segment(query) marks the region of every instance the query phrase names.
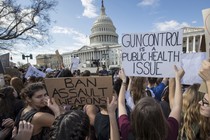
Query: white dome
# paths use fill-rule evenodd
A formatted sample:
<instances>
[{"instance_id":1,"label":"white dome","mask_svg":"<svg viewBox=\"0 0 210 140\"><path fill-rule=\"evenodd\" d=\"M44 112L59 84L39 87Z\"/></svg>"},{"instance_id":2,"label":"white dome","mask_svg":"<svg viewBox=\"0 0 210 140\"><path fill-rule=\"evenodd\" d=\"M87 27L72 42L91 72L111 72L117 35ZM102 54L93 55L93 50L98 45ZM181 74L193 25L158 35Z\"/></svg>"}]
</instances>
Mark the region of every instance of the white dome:
<instances>
[{"instance_id":1,"label":"white dome","mask_svg":"<svg viewBox=\"0 0 210 140\"><path fill-rule=\"evenodd\" d=\"M90 42L90 46L110 45L118 44L118 34L116 33L116 29L112 22L111 18L108 17L105 13L105 9L103 5L103 0L102 2L101 13L99 17L97 17L96 21L94 23L92 28L91 29Z\"/></svg>"}]
</instances>

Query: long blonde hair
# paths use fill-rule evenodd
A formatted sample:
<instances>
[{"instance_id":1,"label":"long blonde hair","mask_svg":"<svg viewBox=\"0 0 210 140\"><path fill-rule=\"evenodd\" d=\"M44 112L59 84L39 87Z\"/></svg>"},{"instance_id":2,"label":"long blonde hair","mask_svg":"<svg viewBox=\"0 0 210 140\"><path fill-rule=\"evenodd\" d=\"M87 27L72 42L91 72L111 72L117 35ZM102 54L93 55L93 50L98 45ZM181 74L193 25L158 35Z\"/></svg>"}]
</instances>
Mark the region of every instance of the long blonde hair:
<instances>
[{"instance_id":1,"label":"long blonde hair","mask_svg":"<svg viewBox=\"0 0 210 140\"><path fill-rule=\"evenodd\" d=\"M181 131L180 133L181 137L184 137L189 140L193 140L196 139L196 135L198 134L199 130L199 123L201 116L199 110L199 106L198 102L202 99L203 95L202 93L198 92L199 84L194 84L187 89L183 95L183 101L182 116Z\"/></svg>"}]
</instances>

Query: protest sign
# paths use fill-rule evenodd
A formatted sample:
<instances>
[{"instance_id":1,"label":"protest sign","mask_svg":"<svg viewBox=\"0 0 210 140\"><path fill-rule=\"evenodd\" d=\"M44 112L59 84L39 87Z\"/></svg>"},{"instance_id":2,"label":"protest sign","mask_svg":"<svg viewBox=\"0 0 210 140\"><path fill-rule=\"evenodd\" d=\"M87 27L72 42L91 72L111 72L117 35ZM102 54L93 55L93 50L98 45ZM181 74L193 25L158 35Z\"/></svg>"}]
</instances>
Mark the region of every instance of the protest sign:
<instances>
[{"instance_id":1,"label":"protest sign","mask_svg":"<svg viewBox=\"0 0 210 140\"><path fill-rule=\"evenodd\" d=\"M80 62L79 57L72 57L71 60L71 67L72 73L74 70L78 70L78 67Z\"/></svg>"},{"instance_id":2,"label":"protest sign","mask_svg":"<svg viewBox=\"0 0 210 140\"><path fill-rule=\"evenodd\" d=\"M174 69L174 65L180 66L181 64L181 57L180 57L182 50L182 32L184 31L181 30L177 31L151 33L127 34L123 34L122 37L122 65L124 69L127 76L134 76L155 77L174 77L175 75Z\"/></svg>"},{"instance_id":3,"label":"protest sign","mask_svg":"<svg viewBox=\"0 0 210 140\"><path fill-rule=\"evenodd\" d=\"M32 66L30 66L27 71L25 75L25 78L27 78L31 76L40 77L44 77L47 75L45 73Z\"/></svg>"},{"instance_id":4,"label":"protest sign","mask_svg":"<svg viewBox=\"0 0 210 140\"><path fill-rule=\"evenodd\" d=\"M210 8L208 9L206 9L202 10L204 25L205 32L205 36L206 52L206 58L209 58L210 56L210 25L209 27L210 23ZM207 89L205 81L204 83L203 81L199 89L200 92L207 93Z\"/></svg>"},{"instance_id":5,"label":"protest sign","mask_svg":"<svg viewBox=\"0 0 210 140\"><path fill-rule=\"evenodd\" d=\"M59 105L82 105L89 104L102 105L106 105L106 101L107 97L111 97L113 93L112 82L112 77L110 76L106 76L108 77L102 76L104 77L76 77L56 78L46 78L45 81L48 93L50 97L54 97L56 101Z\"/></svg>"},{"instance_id":6,"label":"protest sign","mask_svg":"<svg viewBox=\"0 0 210 140\"><path fill-rule=\"evenodd\" d=\"M207 58L209 58L210 54L210 8L208 9L206 9L202 10L203 18L204 22L205 36L205 42L206 46Z\"/></svg>"},{"instance_id":7,"label":"protest sign","mask_svg":"<svg viewBox=\"0 0 210 140\"><path fill-rule=\"evenodd\" d=\"M7 53L2 55L1 54L0 59L4 68L11 66L10 65L9 57L9 53Z\"/></svg>"},{"instance_id":8,"label":"protest sign","mask_svg":"<svg viewBox=\"0 0 210 140\"><path fill-rule=\"evenodd\" d=\"M191 85L193 85L195 83L199 83L199 85L202 81L201 77L198 75L199 71L199 70L201 66L202 61L206 58L206 53L202 52L198 52L200 53L186 53L181 55L182 61L181 59L182 65L183 70L184 68L185 73L182 79L182 84Z\"/></svg>"}]
</instances>

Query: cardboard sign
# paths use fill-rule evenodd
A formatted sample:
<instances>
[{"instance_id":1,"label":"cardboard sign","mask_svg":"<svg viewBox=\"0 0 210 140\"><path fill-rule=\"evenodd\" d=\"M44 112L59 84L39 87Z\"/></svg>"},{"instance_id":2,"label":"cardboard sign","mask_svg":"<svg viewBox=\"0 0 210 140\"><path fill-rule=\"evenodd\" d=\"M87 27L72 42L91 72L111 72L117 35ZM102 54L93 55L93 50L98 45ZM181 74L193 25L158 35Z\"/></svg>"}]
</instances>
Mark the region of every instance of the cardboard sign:
<instances>
[{"instance_id":1,"label":"cardboard sign","mask_svg":"<svg viewBox=\"0 0 210 140\"><path fill-rule=\"evenodd\" d=\"M113 92L112 83L112 79L111 75L106 77L76 77L56 78L46 78L45 81L48 93L50 97L54 97L56 101L59 105L82 105L89 104L102 105L106 105L106 101L107 97L112 97Z\"/></svg>"},{"instance_id":2,"label":"cardboard sign","mask_svg":"<svg viewBox=\"0 0 210 140\"><path fill-rule=\"evenodd\" d=\"M201 66L202 61L206 59L206 53L202 52L198 52L200 53L188 53L182 54L182 68L184 69L185 73L182 79L182 84L191 85L195 84L193 83L199 83L199 85L202 81L202 79L198 74L199 70Z\"/></svg>"},{"instance_id":3,"label":"cardboard sign","mask_svg":"<svg viewBox=\"0 0 210 140\"><path fill-rule=\"evenodd\" d=\"M177 31L160 32L154 33L147 33L141 34L143 33L135 34L123 34L122 39L122 65L124 69L127 76L133 76L156 77L174 77L175 75L174 69L174 65L180 66L181 64L182 42L183 37L182 36L183 32L184 31L181 30Z\"/></svg>"},{"instance_id":4,"label":"cardboard sign","mask_svg":"<svg viewBox=\"0 0 210 140\"><path fill-rule=\"evenodd\" d=\"M31 76L40 77L44 77L47 75L45 73L32 66L30 66L27 71L25 75L25 78L27 78Z\"/></svg>"}]
</instances>

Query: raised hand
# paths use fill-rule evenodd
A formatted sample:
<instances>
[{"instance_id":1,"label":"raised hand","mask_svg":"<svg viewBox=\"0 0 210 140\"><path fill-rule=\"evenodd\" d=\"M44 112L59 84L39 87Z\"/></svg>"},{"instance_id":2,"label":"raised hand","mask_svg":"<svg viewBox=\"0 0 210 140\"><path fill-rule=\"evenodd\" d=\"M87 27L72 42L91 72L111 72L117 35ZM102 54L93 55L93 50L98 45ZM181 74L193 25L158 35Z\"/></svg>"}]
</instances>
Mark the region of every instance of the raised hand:
<instances>
[{"instance_id":1,"label":"raised hand","mask_svg":"<svg viewBox=\"0 0 210 140\"><path fill-rule=\"evenodd\" d=\"M124 82L126 81L126 77L123 67L120 71L119 69L119 75L120 79Z\"/></svg>"},{"instance_id":2,"label":"raised hand","mask_svg":"<svg viewBox=\"0 0 210 140\"><path fill-rule=\"evenodd\" d=\"M60 109L56 102L55 103L55 99L53 97L52 99L48 98L47 101L47 106L54 112L55 116L56 117L60 115Z\"/></svg>"},{"instance_id":3,"label":"raised hand","mask_svg":"<svg viewBox=\"0 0 210 140\"><path fill-rule=\"evenodd\" d=\"M26 140L30 140L32 135L34 126L30 122L26 122L25 120L19 122L19 128L17 133L17 129L15 126L12 132L12 138L16 140L24 140L22 139Z\"/></svg>"},{"instance_id":4,"label":"raised hand","mask_svg":"<svg viewBox=\"0 0 210 140\"><path fill-rule=\"evenodd\" d=\"M109 102L109 98L107 96L107 109L109 114L113 114L111 113L115 114L115 111L117 107L117 100L115 96L112 96L112 100L113 101Z\"/></svg>"},{"instance_id":5,"label":"raised hand","mask_svg":"<svg viewBox=\"0 0 210 140\"><path fill-rule=\"evenodd\" d=\"M176 78L181 79L183 77L184 73L185 73L183 68L178 69L176 65L174 65L175 72Z\"/></svg>"},{"instance_id":6,"label":"raised hand","mask_svg":"<svg viewBox=\"0 0 210 140\"><path fill-rule=\"evenodd\" d=\"M210 62L206 60L205 59L202 63L201 67L199 71L199 75L202 79L206 81L210 81Z\"/></svg>"}]
</instances>

